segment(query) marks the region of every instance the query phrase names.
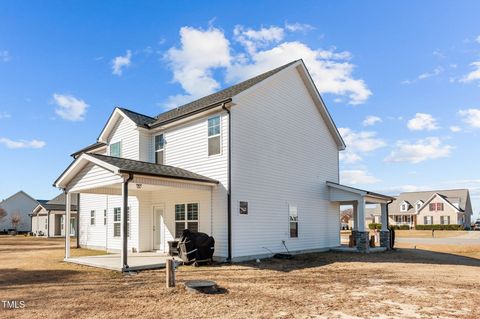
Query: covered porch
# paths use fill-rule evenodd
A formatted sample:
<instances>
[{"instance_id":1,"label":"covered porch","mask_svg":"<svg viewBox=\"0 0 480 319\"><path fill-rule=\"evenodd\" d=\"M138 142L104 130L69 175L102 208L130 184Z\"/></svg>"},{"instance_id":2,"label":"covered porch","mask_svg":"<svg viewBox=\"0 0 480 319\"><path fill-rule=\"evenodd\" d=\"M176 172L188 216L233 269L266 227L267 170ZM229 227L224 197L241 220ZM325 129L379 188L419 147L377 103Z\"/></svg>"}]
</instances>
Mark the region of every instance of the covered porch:
<instances>
[{"instance_id":1,"label":"covered porch","mask_svg":"<svg viewBox=\"0 0 480 319\"><path fill-rule=\"evenodd\" d=\"M387 205L395 199L389 196L351 187L332 182L327 182L330 194L330 201L339 203L341 205L351 205L353 208L353 223L352 234L356 244L354 248L345 246L337 247L342 251L348 251L367 252L382 251L390 249L390 232L388 228L388 209ZM371 248L369 238L370 231L365 221L365 210L367 204L379 204L381 208L381 214L380 247Z\"/></svg>"},{"instance_id":2,"label":"covered porch","mask_svg":"<svg viewBox=\"0 0 480 319\"><path fill-rule=\"evenodd\" d=\"M82 154L74 163L73 168L62 175L56 185L66 191L66 207L70 207L70 194L75 193L80 195L79 224L79 242L82 247L108 251L112 254L71 258L70 243L67 235L65 245L65 261L90 266L123 271L163 268L165 264L169 247L168 242L178 238L185 229L211 234L213 221L212 210L212 191L218 187L218 182L214 180L179 168L95 154ZM66 233L69 233L70 224L65 224ZM67 221L72 211L66 210Z\"/></svg>"}]
</instances>

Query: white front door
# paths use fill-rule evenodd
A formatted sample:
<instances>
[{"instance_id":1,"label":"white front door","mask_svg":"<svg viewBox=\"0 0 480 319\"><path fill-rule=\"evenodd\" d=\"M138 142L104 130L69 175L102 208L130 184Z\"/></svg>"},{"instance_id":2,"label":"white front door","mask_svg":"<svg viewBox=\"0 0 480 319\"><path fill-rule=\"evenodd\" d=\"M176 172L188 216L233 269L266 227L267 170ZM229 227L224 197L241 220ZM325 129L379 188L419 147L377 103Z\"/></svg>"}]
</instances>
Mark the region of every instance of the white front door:
<instances>
[{"instance_id":1,"label":"white front door","mask_svg":"<svg viewBox=\"0 0 480 319\"><path fill-rule=\"evenodd\" d=\"M163 216L164 210L163 206L154 206L153 209L153 250L159 250L164 251L164 244L163 223Z\"/></svg>"}]
</instances>

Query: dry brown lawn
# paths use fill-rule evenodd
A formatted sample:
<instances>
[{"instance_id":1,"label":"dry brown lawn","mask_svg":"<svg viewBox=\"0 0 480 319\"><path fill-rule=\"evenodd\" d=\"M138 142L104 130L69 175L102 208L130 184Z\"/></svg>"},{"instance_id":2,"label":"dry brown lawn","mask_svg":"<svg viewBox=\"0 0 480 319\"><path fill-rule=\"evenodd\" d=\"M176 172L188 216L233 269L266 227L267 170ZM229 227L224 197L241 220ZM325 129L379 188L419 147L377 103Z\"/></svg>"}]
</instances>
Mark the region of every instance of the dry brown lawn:
<instances>
[{"instance_id":1,"label":"dry brown lawn","mask_svg":"<svg viewBox=\"0 0 480 319\"><path fill-rule=\"evenodd\" d=\"M439 252L427 251L433 247L406 247L391 252L375 254L321 253L298 256L293 260L265 260L260 263L248 263L194 268L189 266L180 267L177 274L178 286L172 289L165 288L165 270L146 271L133 275L69 264L62 262L63 242L59 240L0 236L0 300L25 300L26 308L18 310L2 310L0 305L0 318L248 318L478 318L480 314L478 304L480 297L480 246L462 247L434 247ZM208 279L216 281L219 286L225 289L225 293L213 295L195 295L187 293L182 286L183 281L191 279ZM74 249L73 254L79 255L92 254L89 250Z\"/></svg>"}]
</instances>

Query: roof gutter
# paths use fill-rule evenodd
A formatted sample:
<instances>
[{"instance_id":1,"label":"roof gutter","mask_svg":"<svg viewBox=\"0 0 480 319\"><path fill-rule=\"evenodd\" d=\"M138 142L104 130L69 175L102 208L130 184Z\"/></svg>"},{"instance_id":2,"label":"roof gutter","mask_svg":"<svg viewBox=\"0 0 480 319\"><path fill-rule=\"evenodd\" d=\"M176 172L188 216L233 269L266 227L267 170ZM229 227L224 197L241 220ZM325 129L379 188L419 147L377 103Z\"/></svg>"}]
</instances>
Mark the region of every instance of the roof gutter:
<instances>
[{"instance_id":1,"label":"roof gutter","mask_svg":"<svg viewBox=\"0 0 480 319\"><path fill-rule=\"evenodd\" d=\"M230 102L233 100L230 98L227 99L219 102L214 103L202 108L173 118L156 124L151 125L147 126L151 129L157 128L157 127L175 122L179 120L187 118L193 115L201 113L219 106L222 106L223 109L225 109L225 104Z\"/></svg>"},{"instance_id":2,"label":"roof gutter","mask_svg":"<svg viewBox=\"0 0 480 319\"><path fill-rule=\"evenodd\" d=\"M224 102L222 107L228 114L228 181L227 204L227 218L228 254L227 261L230 262L232 261L232 211L231 213L232 205L232 201L231 188L232 184L231 173L232 169L231 160L231 119L231 111L225 106L226 102Z\"/></svg>"}]
</instances>

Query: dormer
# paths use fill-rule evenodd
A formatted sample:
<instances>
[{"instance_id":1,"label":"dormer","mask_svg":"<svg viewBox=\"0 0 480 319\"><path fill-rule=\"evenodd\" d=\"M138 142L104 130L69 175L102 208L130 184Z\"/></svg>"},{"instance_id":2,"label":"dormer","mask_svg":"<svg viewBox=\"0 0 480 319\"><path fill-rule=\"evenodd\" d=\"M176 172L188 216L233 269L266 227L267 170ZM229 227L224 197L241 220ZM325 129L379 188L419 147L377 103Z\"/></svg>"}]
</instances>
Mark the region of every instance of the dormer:
<instances>
[{"instance_id":1,"label":"dormer","mask_svg":"<svg viewBox=\"0 0 480 319\"><path fill-rule=\"evenodd\" d=\"M418 200L415 204L415 210L418 212L421 207L423 206L424 202L422 200Z\"/></svg>"},{"instance_id":2,"label":"dormer","mask_svg":"<svg viewBox=\"0 0 480 319\"><path fill-rule=\"evenodd\" d=\"M400 211L405 212L406 212L410 209L411 205L408 201L403 201L400 205Z\"/></svg>"}]
</instances>

